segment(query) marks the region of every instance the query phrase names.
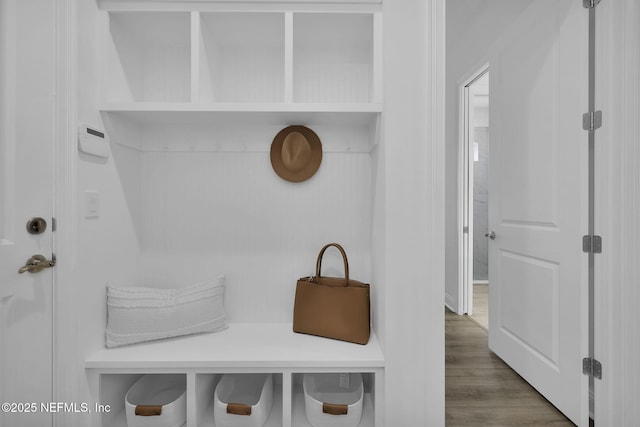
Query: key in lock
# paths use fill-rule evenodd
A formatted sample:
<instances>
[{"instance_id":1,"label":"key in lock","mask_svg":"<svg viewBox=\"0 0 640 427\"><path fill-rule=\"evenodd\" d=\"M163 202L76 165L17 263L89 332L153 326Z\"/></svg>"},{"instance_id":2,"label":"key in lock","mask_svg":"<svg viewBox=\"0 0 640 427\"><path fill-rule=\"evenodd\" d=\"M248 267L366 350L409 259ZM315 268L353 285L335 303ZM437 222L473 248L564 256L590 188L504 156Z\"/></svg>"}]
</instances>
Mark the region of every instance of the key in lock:
<instances>
[{"instance_id":1,"label":"key in lock","mask_svg":"<svg viewBox=\"0 0 640 427\"><path fill-rule=\"evenodd\" d=\"M56 262L54 254L51 260L47 260L43 255L34 255L27 260L24 266L17 271L21 274L26 272L35 273L42 271L44 269L54 267Z\"/></svg>"}]
</instances>

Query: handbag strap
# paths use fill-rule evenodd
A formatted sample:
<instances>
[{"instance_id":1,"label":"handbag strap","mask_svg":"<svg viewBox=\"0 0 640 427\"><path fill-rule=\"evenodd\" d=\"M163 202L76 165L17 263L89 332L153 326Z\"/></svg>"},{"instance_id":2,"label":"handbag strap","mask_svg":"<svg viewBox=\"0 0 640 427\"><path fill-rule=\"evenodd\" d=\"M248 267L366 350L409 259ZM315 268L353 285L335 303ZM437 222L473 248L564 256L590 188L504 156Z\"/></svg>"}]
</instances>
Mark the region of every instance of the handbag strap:
<instances>
[{"instance_id":1,"label":"handbag strap","mask_svg":"<svg viewBox=\"0 0 640 427\"><path fill-rule=\"evenodd\" d=\"M319 253L317 260L316 267L316 277L321 277L321 269L322 259L326 249L332 246L338 249L342 256L344 264L344 268L346 284L345 286L348 286L349 278L349 269L347 257L346 253L342 246L337 243L329 243L323 247Z\"/></svg>"}]
</instances>

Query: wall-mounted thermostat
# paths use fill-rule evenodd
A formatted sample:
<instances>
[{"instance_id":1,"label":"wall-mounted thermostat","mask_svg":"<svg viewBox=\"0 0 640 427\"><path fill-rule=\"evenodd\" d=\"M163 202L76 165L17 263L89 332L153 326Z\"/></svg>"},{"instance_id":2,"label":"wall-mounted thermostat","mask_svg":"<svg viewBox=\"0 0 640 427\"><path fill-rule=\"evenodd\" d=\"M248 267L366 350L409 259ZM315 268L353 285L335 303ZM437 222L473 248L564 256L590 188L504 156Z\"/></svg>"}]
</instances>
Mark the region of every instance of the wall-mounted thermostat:
<instances>
[{"instance_id":1,"label":"wall-mounted thermostat","mask_svg":"<svg viewBox=\"0 0 640 427\"><path fill-rule=\"evenodd\" d=\"M104 131L92 126L81 124L78 130L78 148L80 152L103 158L109 158L109 142L108 137Z\"/></svg>"}]
</instances>

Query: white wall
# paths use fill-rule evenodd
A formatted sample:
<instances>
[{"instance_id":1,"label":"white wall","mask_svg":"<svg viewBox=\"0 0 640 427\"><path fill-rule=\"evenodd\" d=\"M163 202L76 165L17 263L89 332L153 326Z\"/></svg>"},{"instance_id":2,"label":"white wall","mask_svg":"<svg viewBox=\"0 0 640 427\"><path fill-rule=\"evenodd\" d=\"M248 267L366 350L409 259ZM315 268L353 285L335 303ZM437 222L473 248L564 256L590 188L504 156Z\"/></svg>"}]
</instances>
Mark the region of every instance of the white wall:
<instances>
[{"instance_id":1,"label":"white wall","mask_svg":"<svg viewBox=\"0 0 640 427\"><path fill-rule=\"evenodd\" d=\"M225 304L229 322L291 322L296 278L314 274L316 257L321 247L330 242L340 242L347 252L352 278L371 283L372 179L370 141L365 149L348 153L331 150L345 138L353 142L373 137L367 130L358 127L310 125L318 134L325 150L320 168L313 177L303 183L290 183L277 176L271 166L268 149L273 138L284 125L253 126L252 136L243 134L246 122L228 127L225 136L215 132L221 125L207 127L196 134L207 138L195 147L183 147L183 136L193 130L194 125L158 123L143 127L141 136L134 132L120 137L120 142L131 143L139 136L141 145L150 150L142 152L130 149L139 159L137 175L123 175L121 188L128 200L138 206L132 220L140 250L136 257L138 266L136 274L117 284L122 286L183 287L225 274L226 278ZM335 250L325 254L322 274L343 276L342 261ZM122 172L131 169L123 163L132 161L130 154L116 161ZM118 133L128 122L120 121L112 126L112 134ZM235 137L251 148L245 152L240 141L229 141ZM228 147L219 151L211 148L218 146Z\"/></svg>"},{"instance_id":2,"label":"white wall","mask_svg":"<svg viewBox=\"0 0 640 427\"><path fill-rule=\"evenodd\" d=\"M104 337L106 322L106 283L123 281L136 274L139 249L133 218L137 208L134 200L129 198L123 189L126 181L139 174L140 156L132 150L111 144L109 159L103 159L74 151L71 168L75 171L74 181L76 206L73 242L75 246L69 255L74 261L71 267L71 284L67 294L73 300L63 302L62 306L74 312L74 337L76 349L73 355L76 359L77 391L78 401L90 401L84 362L89 355L104 347ZM98 84L97 35L96 29L97 9L95 2L77 1L77 10L77 34L77 123L83 123L104 129L104 125L98 112L96 90ZM85 218L84 212L85 194L87 190L99 192L99 218ZM82 423L87 421L85 417L75 417L74 421Z\"/></svg>"},{"instance_id":3,"label":"white wall","mask_svg":"<svg viewBox=\"0 0 640 427\"><path fill-rule=\"evenodd\" d=\"M444 426L444 331L442 305L444 272L443 247L444 154L441 140L443 134L441 109L431 109L432 102L443 103L444 51L438 49L444 35L444 1L397 0L384 3L384 145L385 193L384 280L385 310L384 329L386 426Z\"/></svg>"},{"instance_id":4,"label":"white wall","mask_svg":"<svg viewBox=\"0 0 640 427\"><path fill-rule=\"evenodd\" d=\"M457 223L458 213L458 183L459 145L458 126L459 122L458 89L465 75L480 68L486 59L490 47L515 18L530 4L530 0L480 0L472 2L465 0L446 0L447 9L446 24L446 100L445 104L446 118L446 145L445 150L446 178L445 205L446 214L445 233L446 249L445 275L446 279L445 292L445 304L456 312L459 308L458 291L458 235L461 230Z\"/></svg>"}]
</instances>

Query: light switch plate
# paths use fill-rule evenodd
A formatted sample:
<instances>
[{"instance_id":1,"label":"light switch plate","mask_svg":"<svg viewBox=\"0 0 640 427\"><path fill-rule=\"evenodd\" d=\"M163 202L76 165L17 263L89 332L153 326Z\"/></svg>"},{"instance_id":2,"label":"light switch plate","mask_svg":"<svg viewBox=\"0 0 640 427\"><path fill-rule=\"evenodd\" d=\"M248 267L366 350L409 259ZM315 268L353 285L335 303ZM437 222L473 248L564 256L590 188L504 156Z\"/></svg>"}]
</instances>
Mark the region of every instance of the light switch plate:
<instances>
[{"instance_id":1,"label":"light switch plate","mask_svg":"<svg viewBox=\"0 0 640 427\"><path fill-rule=\"evenodd\" d=\"M99 218L99 212L100 208L99 204L99 192L94 190L88 190L84 192L85 197L85 205L84 214L85 218Z\"/></svg>"}]
</instances>

